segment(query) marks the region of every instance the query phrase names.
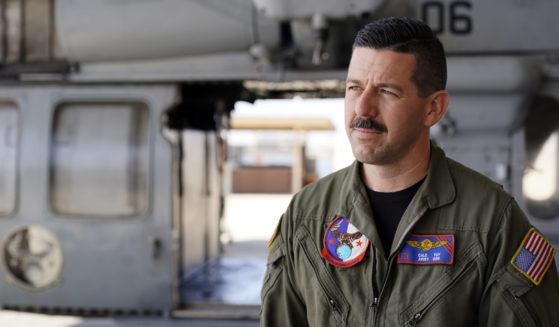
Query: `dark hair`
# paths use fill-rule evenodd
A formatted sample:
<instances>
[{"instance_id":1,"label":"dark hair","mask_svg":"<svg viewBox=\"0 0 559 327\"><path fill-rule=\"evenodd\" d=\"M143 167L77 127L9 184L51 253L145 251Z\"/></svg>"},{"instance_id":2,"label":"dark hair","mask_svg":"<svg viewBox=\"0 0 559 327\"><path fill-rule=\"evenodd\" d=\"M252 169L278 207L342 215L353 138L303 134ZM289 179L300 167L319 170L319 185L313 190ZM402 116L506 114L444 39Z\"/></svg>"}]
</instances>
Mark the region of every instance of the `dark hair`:
<instances>
[{"instance_id":1,"label":"dark hair","mask_svg":"<svg viewBox=\"0 0 559 327\"><path fill-rule=\"evenodd\" d=\"M418 20L405 17L391 17L378 20L368 24L359 31L354 41L353 48L360 47L366 47L376 49L388 49L397 52L414 54L416 59L415 67L411 79L418 89L419 96L426 97L435 91L445 89L447 77L446 60L443 46L430 27L423 22Z\"/></svg>"}]
</instances>

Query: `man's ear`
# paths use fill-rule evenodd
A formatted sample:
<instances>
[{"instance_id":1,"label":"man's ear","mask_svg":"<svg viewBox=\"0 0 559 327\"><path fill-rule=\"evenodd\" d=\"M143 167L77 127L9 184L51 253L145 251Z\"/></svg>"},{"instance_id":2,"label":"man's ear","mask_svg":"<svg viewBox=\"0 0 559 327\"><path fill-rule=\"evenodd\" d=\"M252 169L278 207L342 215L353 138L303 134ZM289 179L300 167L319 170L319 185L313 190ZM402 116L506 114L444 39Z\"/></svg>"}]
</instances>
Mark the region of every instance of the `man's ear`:
<instances>
[{"instance_id":1,"label":"man's ear","mask_svg":"<svg viewBox=\"0 0 559 327\"><path fill-rule=\"evenodd\" d=\"M426 127L430 127L437 123L442 117L446 110L449 103L449 95L447 91L443 90L439 90L431 94L428 98L425 105L426 106L425 111L424 123Z\"/></svg>"}]
</instances>

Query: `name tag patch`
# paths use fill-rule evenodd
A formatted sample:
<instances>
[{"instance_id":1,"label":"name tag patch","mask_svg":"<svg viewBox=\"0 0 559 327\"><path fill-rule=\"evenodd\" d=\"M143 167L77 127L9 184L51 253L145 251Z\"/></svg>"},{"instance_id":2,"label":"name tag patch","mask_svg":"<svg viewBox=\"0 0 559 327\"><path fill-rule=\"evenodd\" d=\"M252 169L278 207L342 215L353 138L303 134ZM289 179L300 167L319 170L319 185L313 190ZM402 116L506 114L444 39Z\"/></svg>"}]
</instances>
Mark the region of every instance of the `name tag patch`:
<instances>
[{"instance_id":1,"label":"name tag patch","mask_svg":"<svg viewBox=\"0 0 559 327\"><path fill-rule=\"evenodd\" d=\"M416 235L412 234L408 238L404 246L398 255L398 263L419 264L452 264L454 256L454 248L455 242L454 235Z\"/></svg>"},{"instance_id":2,"label":"name tag patch","mask_svg":"<svg viewBox=\"0 0 559 327\"><path fill-rule=\"evenodd\" d=\"M533 228L531 228L526 235L523 241L511 261L514 268L515 268L536 285L538 285L547 271L555 254L556 250L544 237Z\"/></svg>"}]
</instances>

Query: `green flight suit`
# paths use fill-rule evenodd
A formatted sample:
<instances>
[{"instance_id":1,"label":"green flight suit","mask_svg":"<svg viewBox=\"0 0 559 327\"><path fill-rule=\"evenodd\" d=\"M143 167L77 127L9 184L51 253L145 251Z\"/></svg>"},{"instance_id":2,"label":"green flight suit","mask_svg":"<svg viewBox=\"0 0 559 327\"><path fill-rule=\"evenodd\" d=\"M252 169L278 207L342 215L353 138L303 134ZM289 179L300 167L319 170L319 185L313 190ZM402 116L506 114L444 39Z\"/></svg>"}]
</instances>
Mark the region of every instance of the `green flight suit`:
<instances>
[{"instance_id":1,"label":"green flight suit","mask_svg":"<svg viewBox=\"0 0 559 327\"><path fill-rule=\"evenodd\" d=\"M376 229L365 187L360 178L358 162L308 186L296 194L279 224L275 237L269 246L268 264L261 295L262 299L261 326L268 326L477 326L559 326L559 280L554 260L538 286L512 265L511 261L519 249L531 226L513 198L498 185L487 178L447 158L441 149L432 147L429 169L426 178L404 213L397 230L387 259ZM324 234L331 222L338 216L345 217L371 241L361 262L347 268L333 266L321 256ZM410 234L425 235L454 235L453 263L425 265L398 263L397 257Z\"/></svg>"}]
</instances>

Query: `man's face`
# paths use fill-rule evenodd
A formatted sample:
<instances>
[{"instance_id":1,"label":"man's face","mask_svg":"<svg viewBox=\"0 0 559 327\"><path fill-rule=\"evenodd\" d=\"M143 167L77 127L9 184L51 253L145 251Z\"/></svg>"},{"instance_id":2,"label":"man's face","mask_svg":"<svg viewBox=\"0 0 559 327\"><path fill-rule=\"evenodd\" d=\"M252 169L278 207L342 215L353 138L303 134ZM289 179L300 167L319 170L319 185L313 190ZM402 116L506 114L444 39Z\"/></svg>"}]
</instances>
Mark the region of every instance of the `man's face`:
<instances>
[{"instance_id":1,"label":"man's face","mask_svg":"<svg viewBox=\"0 0 559 327\"><path fill-rule=\"evenodd\" d=\"M416 87L410 79L415 66L415 58L414 54L399 53L385 49L378 50L362 47L356 47L353 52L348 71L345 100L345 121L346 131L355 157L359 162L376 165L389 165L399 161L409 154L422 137L428 136L428 128L424 123L424 110L426 103L426 99L420 98Z\"/></svg>"}]
</instances>

